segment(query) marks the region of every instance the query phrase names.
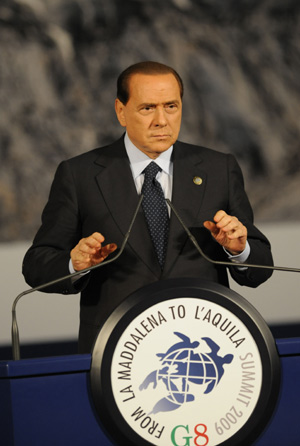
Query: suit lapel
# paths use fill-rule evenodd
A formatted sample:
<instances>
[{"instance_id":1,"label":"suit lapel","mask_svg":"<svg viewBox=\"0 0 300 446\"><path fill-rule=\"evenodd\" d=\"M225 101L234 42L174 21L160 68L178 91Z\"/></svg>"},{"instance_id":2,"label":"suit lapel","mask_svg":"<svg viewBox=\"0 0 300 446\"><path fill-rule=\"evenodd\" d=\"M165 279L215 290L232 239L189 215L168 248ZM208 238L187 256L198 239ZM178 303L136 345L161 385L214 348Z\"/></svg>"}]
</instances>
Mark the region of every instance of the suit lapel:
<instances>
[{"instance_id":1,"label":"suit lapel","mask_svg":"<svg viewBox=\"0 0 300 446\"><path fill-rule=\"evenodd\" d=\"M200 149L180 142L174 144L173 157L173 178L172 203L186 225L189 227L193 225L196 219L200 209L204 194L206 185L206 172L201 167L202 162L200 154ZM166 276L176 261L188 238L176 216L171 211L169 239L167 253L166 261L164 269L164 274Z\"/></svg>"},{"instance_id":2,"label":"suit lapel","mask_svg":"<svg viewBox=\"0 0 300 446\"><path fill-rule=\"evenodd\" d=\"M101 192L113 219L123 235L127 232L139 199L134 182L127 155L122 137L119 141L106 148L101 149L100 155L96 162L102 168L96 179ZM134 250L136 254L149 268L155 275L159 277L161 273L160 268L146 224L142 208L140 208L129 238L128 243Z\"/></svg>"},{"instance_id":3,"label":"suit lapel","mask_svg":"<svg viewBox=\"0 0 300 446\"><path fill-rule=\"evenodd\" d=\"M102 168L96 178L99 188L113 219L124 237L126 233L139 200L122 137L115 143L102 149L96 163ZM202 162L199 149L177 141L174 145L173 156L173 179L172 202L185 223L189 228L193 225L200 210L206 186L206 173L201 167ZM159 279L161 272L145 220L142 207L138 214L130 235L128 243L134 250L136 254ZM176 217L171 211L169 239L166 260L163 275L166 276L176 261L188 238Z\"/></svg>"}]
</instances>

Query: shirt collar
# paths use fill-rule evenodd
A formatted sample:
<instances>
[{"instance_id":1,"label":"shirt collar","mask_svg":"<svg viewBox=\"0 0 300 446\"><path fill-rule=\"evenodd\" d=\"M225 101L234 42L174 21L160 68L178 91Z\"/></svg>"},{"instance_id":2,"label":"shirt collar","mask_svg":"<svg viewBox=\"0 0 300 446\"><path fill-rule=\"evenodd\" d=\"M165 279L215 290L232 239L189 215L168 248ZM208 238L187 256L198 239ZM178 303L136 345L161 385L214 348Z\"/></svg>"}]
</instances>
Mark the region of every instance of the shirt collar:
<instances>
[{"instance_id":1,"label":"shirt collar","mask_svg":"<svg viewBox=\"0 0 300 446\"><path fill-rule=\"evenodd\" d=\"M130 164L134 179L136 179L143 171L152 160L145 154L134 145L129 138L127 132L126 133L124 138L124 142L128 157L129 157ZM172 170L171 167L171 157L173 149L173 144L170 148L160 154L155 160L155 161L161 168L166 174L170 175Z\"/></svg>"}]
</instances>

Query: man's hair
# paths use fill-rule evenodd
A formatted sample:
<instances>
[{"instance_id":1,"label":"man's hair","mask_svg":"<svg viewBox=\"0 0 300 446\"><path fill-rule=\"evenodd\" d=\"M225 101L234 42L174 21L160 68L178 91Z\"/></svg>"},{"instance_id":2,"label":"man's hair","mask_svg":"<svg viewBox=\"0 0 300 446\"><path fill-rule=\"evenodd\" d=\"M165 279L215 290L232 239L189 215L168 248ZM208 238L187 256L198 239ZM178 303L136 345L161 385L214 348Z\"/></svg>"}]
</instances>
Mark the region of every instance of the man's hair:
<instances>
[{"instance_id":1,"label":"man's hair","mask_svg":"<svg viewBox=\"0 0 300 446\"><path fill-rule=\"evenodd\" d=\"M184 88L182 79L176 71L172 68L166 65L162 64L158 62L150 61L144 61L130 66L121 73L118 78L117 83L117 98L124 104L128 103L129 97L129 82L132 76L136 74L156 75L165 74L173 74L177 81L179 86L181 99L183 96Z\"/></svg>"}]
</instances>

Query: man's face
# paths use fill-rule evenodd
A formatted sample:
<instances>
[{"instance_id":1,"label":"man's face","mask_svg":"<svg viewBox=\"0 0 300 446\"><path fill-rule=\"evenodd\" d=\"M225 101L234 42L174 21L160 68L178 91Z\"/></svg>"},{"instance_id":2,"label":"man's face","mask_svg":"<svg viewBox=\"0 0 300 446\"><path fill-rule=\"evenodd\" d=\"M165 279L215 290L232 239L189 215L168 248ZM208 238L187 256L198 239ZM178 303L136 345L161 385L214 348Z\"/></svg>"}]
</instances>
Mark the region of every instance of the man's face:
<instances>
[{"instance_id":1,"label":"man's face","mask_svg":"<svg viewBox=\"0 0 300 446\"><path fill-rule=\"evenodd\" d=\"M173 74L151 75L135 74L130 78L129 85L129 99L126 105L116 99L115 107L118 119L121 125L126 128L129 137L133 144L144 153L153 159L157 158L160 154L166 150L177 140L180 129L182 112L182 104L179 86L177 81Z\"/></svg>"}]
</instances>

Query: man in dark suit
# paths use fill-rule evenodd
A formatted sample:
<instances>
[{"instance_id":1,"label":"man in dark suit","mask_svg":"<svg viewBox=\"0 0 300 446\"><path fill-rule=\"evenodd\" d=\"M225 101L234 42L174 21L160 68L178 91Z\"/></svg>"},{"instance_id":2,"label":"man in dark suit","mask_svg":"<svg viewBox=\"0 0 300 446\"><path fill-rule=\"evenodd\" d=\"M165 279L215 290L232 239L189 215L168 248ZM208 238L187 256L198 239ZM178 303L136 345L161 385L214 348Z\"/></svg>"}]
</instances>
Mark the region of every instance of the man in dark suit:
<instances>
[{"instance_id":1,"label":"man in dark suit","mask_svg":"<svg viewBox=\"0 0 300 446\"><path fill-rule=\"evenodd\" d=\"M253 224L252 210L244 190L242 173L234 157L205 148L183 143L177 140L181 124L183 85L179 75L171 68L155 62L143 62L132 66L121 74L118 80L118 91L115 107L119 122L126 130L126 134L112 144L86 153L61 163L57 170L48 201L43 213L42 225L24 259L23 272L28 284L35 286L66 275L71 271L80 271L101 262L121 244L137 205L144 181L144 168L154 160L160 170L156 177L165 197L170 199L206 254L216 260L232 260L231 275L239 284L255 287L266 280L271 274L270 270L234 267L234 261L272 265L272 257L268 240ZM228 286L226 267L213 265L200 256L173 214L169 212L170 218L168 228L167 249L159 263L143 209L140 209L125 250L118 260L101 268L84 274L77 280L67 280L45 290L65 294L81 292L79 352L89 352L100 326L123 299L139 288L162 279L184 277L198 277Z\"/></svg>"}]
</instances>

